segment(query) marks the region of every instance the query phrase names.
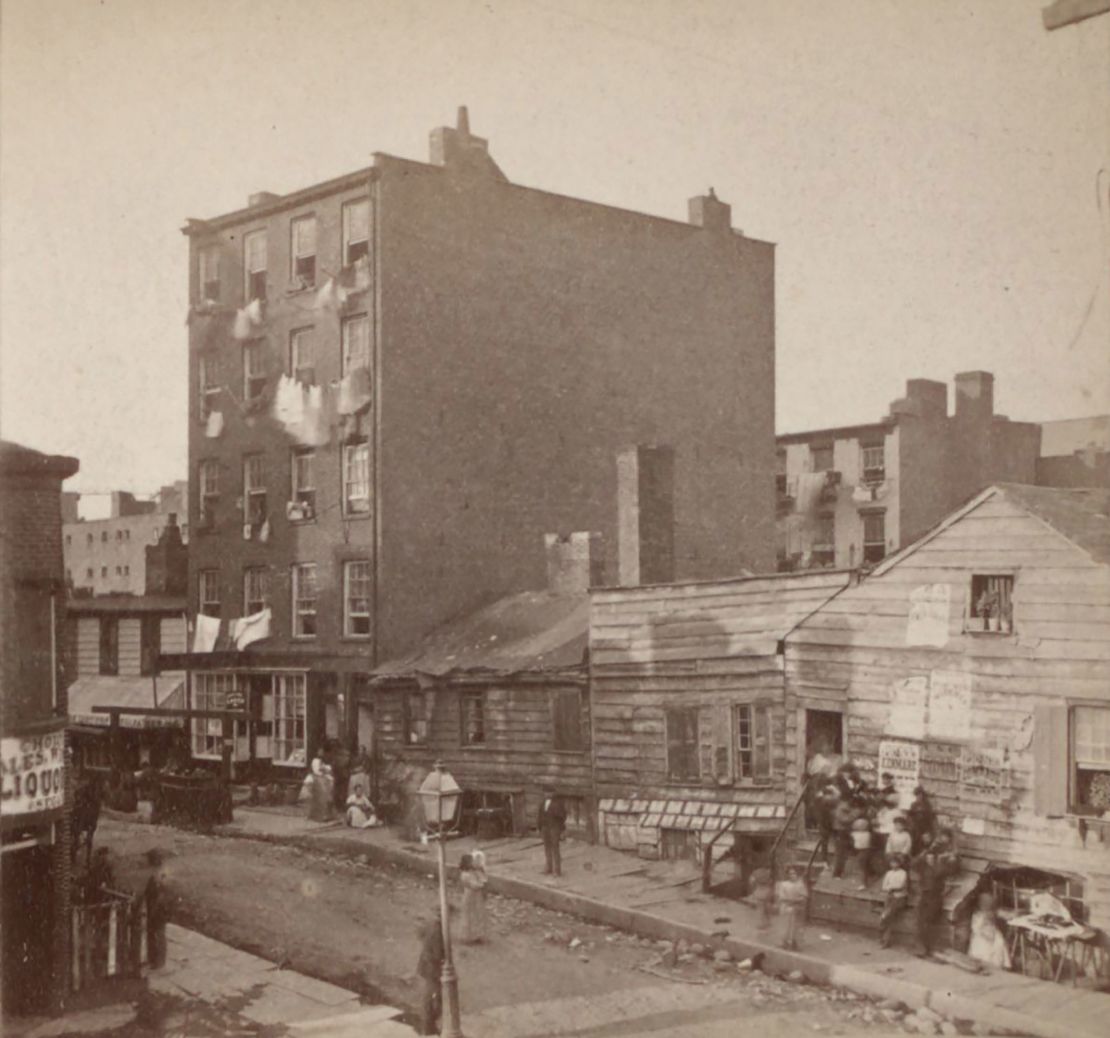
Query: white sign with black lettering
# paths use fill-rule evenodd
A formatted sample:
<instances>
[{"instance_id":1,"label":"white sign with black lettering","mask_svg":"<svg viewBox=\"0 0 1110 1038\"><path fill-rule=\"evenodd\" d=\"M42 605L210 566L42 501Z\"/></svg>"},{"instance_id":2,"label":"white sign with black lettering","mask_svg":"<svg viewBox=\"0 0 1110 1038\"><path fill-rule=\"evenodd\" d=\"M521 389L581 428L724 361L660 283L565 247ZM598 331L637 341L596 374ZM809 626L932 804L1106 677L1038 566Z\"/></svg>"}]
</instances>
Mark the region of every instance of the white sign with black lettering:
<instances>
[{"instance_id":1,"label":"white sign with black lettering","mask_svg":"<svg viewBox=\"0 0 1110 1038\"><path fill-rule=\"evenodd\" d=\"M900 806L906 809L912 801L914 788L919 784L921 747L919 743L888 740L883 740L879 745L878 768L879 775L889 773L892 777L894 787L898 793Z\"/></svg>"},{"instance_id":2,"label":"white sign with black lettering","mask_svg":"<svg viewBox=\"0 0 1110 1038\"><path fill-rule=\"evenodd\" d=\"M64 806L64 733L60 731L38 736L4 737L0 742L0 813L7 816L59 809Z\"/></svg>"}]
</instances>

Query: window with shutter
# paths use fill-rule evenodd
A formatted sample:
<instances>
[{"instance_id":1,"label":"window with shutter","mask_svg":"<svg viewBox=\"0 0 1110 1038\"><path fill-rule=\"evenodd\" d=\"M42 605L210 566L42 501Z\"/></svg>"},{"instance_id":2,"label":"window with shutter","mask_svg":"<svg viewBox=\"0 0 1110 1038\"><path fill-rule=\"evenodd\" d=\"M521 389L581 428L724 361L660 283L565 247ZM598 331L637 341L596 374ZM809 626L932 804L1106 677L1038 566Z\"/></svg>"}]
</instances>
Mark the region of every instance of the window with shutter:
<instances>
[{"instance_id":1,"label":"window with shutter","mask_svg":"<svg viewBox=\"0 0 1110 1038\"><path fill-rule=\"evenodd\" d=\"M698 708L674 708L665 711L665 722L667 749L667 770L668 778L680 781L698 781L700 776L698 755L699 741Z\"/></svg>"},{"instance_id":2,"label":"window with shutter","mask_svg":"<svg viewBox=\"0 0 1110 1038\"><path fill-rule=\"evenodd\" d=\"M578 689L567 689L554 692L552 700L553 722L553 749L564 751L580 751L586 748L585 726L582 715L582 695Z\"/></svg>"},{"instance_id":3,"label":"window with shutter","mask_svg":"<svg viewBox=\"0 0 1110 1038\"><path fill-rule=\"evenodd\" d=\"M769 779L771 775L771 733L770 704L766 703L738 704L734 709L735 754L737 778L748 781Z\"/></svg>"},{"instance_id":4,"label":"window with shutter","mask_svg":"<svg viewBox=\"0 0 1110 1038\"><path fill-rule=\"evenodd\" d=\"M1032 748L1034 760L1034 810L1039 816L1060 817L1066 813L1068 801L1068 711L1064 705L1048 705L1042 704L1035 707Z\"/></svg>"},{"instance_id":5,"label":"window with shutter","mask_svg":"<svg viewBox=\"0 0 1110 1038\"><path fill-rule=\"evenodd\" d=\"M1110 708L1098 706L1075 706L1071 712L1071 749L1070 764L1072 809L1083 814L1102 814L1110 809Z\"/></svg>"}]
</instances>

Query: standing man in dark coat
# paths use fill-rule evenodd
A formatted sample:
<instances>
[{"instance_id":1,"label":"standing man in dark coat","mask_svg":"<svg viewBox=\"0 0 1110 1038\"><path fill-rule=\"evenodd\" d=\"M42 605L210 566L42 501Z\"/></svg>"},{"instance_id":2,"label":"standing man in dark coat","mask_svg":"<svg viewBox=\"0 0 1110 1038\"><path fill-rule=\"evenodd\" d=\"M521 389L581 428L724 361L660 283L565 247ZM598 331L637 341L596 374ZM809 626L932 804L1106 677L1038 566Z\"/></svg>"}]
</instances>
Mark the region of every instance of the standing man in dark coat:
<instances>
[{"instance_id":1,"label":"standing man in dark coat","mask_svg":"<svg viewBox=\"0 0 1110 1038\"><path fill-rule=\"evenodd\" d=\"M567 812L564 802L551 787L545 787L538 817L538 825L544 844L546 866L543 874L561 875L560 843L565 828Z\"/></svg>"},{"instance_id":2,"label":"standing man in dark coat","mask_svg":"<svg viewBox=\"0 0 1110 1038\"><path fill-rule=\"evenodd\" d=\"M936 937L936 928L942 914L944 894L948 877L958 871L958 860L947 833L942 831L937 833L929 845L913 859L912 865L917 881L918 899L917 912L917 935L921 950L920 957L928 958L932 956Z\"/></svg>"}]
</instances>

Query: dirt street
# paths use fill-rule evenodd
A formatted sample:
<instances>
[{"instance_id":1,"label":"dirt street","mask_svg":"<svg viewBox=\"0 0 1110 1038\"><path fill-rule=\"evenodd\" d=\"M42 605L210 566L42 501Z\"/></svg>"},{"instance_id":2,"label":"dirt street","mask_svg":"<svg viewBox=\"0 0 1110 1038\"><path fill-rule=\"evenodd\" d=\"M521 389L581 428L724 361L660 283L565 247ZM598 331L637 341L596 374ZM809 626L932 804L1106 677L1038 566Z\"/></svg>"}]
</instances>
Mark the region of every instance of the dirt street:
<instances>
[{"instance_id":1,"label":"dirt street","mask_svg":"<svg viewBox=\"0 0 1110 1038\"><path fill-rule=\"evenodd\" d=\"M418 955L417 926L435 913L437 890L432 872L424 876L397 868L382 868L268 843L195 834L158 826L143 826L104 819L97 842L110 848L118 886L137 890L149 873L145 852L157 847L162 853L173 921L288 967L411 1011L419 999L414 973ZM487 1014L491 1034L500 1008L543 1002L576 1015L592 1003L618 1005L625 1020L591 1019L591 1034L607 1023L627 1028L628 1006L649 1005L638 992L697 985L719 1003L734 997L748 1013L787 1014L799 1029L836 1034L874 1034L894 1023L889 1014L853 996L778 980L692 955L672 968L663 966L656 943L508 898L490 896L492 931L489 943L455 948L463 1018ZM662 1012L658 992L652 991L651 1008ZM511 1015L502 1032L513 1034Z\"/></svg>"}]
</instances>

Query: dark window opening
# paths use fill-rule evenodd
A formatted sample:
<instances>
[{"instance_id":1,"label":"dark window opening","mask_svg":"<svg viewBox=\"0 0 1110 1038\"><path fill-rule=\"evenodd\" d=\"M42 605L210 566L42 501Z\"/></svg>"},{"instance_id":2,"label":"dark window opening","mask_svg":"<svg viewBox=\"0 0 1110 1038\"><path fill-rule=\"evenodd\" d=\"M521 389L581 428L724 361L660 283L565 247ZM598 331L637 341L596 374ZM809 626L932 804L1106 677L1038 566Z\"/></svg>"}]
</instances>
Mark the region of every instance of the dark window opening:
<instances>
[{"instance_id":1,"label":"dark window opening","mask_svg":"<svg viewBox=\"0 0 1110 1038\"><path fill-rule=\"evenodd\" d=\"M117 618L102 617L100 621L99 660L99 674L104 675L118 675L119 629L119 622Z\"/></svg>"}]
</instances>

